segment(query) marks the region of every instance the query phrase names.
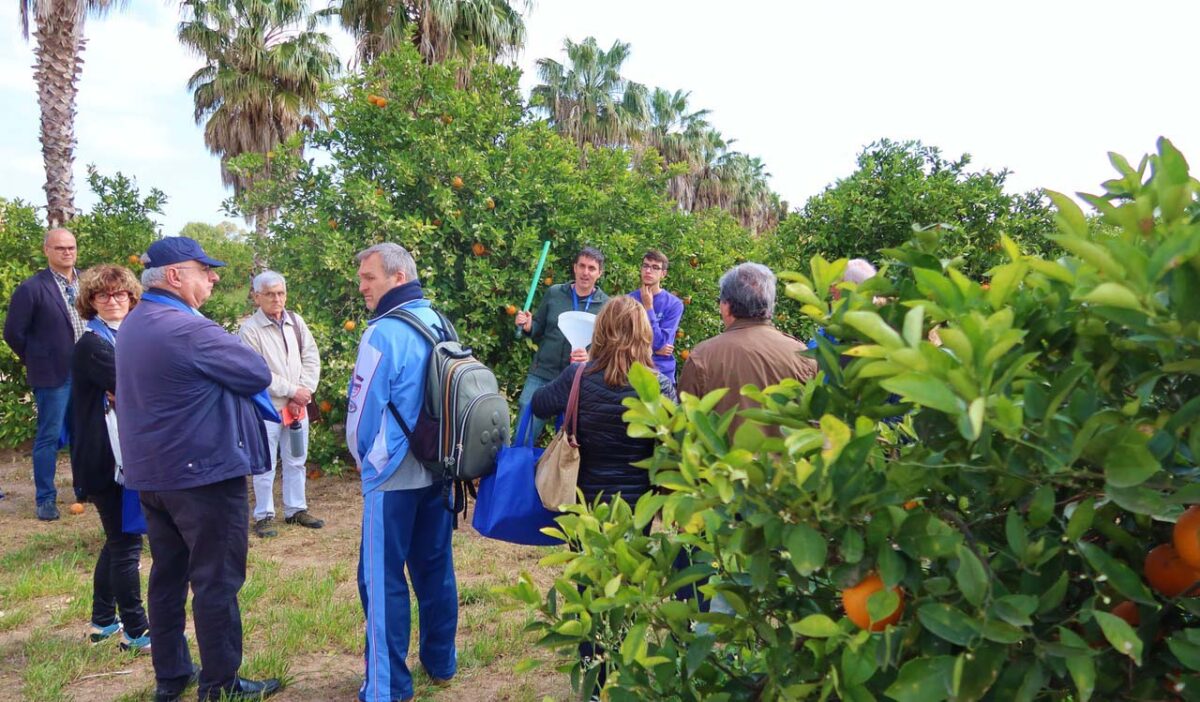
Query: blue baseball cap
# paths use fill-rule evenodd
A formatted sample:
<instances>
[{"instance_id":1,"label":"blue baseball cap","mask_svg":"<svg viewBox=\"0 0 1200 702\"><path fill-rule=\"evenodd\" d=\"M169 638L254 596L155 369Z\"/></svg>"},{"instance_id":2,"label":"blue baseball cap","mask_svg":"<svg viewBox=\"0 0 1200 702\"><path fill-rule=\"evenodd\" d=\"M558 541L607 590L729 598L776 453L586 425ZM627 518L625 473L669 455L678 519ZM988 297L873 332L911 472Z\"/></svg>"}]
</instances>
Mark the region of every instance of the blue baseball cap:
<instances>
[{"instance_id":1,"label":"blue baseball cap","mask_svg":"<svg viewBox=\"0 0 1200 702\"><path fill-rule=\"evenodd\" d=\"M147 267L155 268L182 262L194 260L211 267L221 267L227 265L223 262L212 258L207 255L197 241L187 237L177 236L163 238L152 244L146 251Z\"/></svg>"}]
</instances>

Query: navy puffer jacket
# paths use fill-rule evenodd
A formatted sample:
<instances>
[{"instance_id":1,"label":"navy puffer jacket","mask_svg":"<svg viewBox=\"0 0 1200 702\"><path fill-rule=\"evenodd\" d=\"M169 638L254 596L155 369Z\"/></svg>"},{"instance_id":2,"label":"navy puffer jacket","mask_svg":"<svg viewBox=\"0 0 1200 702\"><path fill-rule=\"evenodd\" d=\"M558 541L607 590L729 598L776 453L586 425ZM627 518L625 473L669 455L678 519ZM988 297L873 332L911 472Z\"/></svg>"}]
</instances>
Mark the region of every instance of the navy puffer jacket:
<instances>
[{"instance_id":1,"label":"navy puffer jacket","mask_svg":"<svg viewBox=\"0 0 1200 702\"><path fill-rule=\"evenodd\" d=\"M578 485L588 503L602 493L607 501L619 492L630 505L651 488L647 469L630 465L648 458L654 451L654 441L650 439L635 439L627 436L627 427L622 418L624 412L623 399L636 396L636 392L629 383L617 388L610 387L604 382L603 372L596 371L593 362L588 362L581 381L577 437L580 447L580 467ZM535 393L532 400L532 410L536 416L547 419L565 411L574 377L578 364L572 364L555 379ZM673 385L666 377L658 374L662 394L675 400Z\"/></svg>"}]
</instances>

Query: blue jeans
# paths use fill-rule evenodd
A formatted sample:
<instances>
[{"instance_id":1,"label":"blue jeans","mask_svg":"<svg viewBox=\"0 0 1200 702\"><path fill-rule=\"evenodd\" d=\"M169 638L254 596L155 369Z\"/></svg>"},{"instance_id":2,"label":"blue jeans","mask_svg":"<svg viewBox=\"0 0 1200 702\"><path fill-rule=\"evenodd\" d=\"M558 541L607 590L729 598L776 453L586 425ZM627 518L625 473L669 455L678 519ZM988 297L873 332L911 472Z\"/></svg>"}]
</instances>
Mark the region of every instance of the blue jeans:
<instances>
[{"instance_id":1,"label":"blue jeans","mask_svg":"<svg viewBox=\"0 0 1200 702\"><path fill-rule=\"evenodd\" d=\"M33 470L36 493L36 504L56 501L57 493L54 483L56 469L57 455L66 424L70 398L71 382L69 380L59 387L33 388L37 411L37 422L35 438L33 446Z\"/></svg>"},{"instance_id":2,"label":"blue jeans","mask_svg":"<svg viewBox=\"0 0 1200 702\"><path fill-rule=\"evenodd\" d=\"M533 396L535 392L552 381L531 374L527 376L525 384L519 399L519 406L518 417L532 401ZM543 432L546 422L535 415L531 416L530 431L533 438L533 443L536 446Z\"/></svg>"}]
</instances>

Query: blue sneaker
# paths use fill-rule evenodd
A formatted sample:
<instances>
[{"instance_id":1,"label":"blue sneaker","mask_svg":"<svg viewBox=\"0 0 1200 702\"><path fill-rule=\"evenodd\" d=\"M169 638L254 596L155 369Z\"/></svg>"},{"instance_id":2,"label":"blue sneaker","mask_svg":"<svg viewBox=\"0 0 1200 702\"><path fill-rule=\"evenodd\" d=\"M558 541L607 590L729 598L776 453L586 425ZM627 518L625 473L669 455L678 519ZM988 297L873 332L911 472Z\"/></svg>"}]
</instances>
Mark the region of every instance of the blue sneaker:
<instances>
[{"instance_id":1,"label":"blue sneaker","mask_svg":"<svg viewBox=\"0 0 1200 702\"><path fill-rule=\"evenodd\" d=\"M104 626L92 622L90 626L90 631L89 638L91 643L95 644L106 640L122 631L122 625L119 620L114 620L111 624Z\"/></svg>"},{"instance_id":2,"label":"blue sneaker","mask_svg":"<svg viewBox=\"0 0 1200 702\"><path fill-rule=\"evenodd\" d=\"M139 637L133 638L126 632L122 632L122 640L120 646L123 651L132 651L135 653L146 653L150 651L151 647L151 641L150 636L146 633Z\"/></svg>"}]
</instances>

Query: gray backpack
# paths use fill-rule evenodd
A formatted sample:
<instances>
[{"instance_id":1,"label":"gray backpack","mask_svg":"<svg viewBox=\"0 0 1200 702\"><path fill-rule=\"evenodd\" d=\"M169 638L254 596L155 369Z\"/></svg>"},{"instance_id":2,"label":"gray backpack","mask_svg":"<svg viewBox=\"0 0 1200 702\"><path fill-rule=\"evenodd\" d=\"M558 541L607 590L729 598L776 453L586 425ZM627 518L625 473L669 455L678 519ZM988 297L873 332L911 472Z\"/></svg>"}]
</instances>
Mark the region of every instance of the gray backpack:
<instances>
[{"instance_id":1,"label":"gray backpack","mask_svg":"<svg viewBox=\"0 0 1200 702\"><path fill-rule=\"evenodd\" d=\"M454 327L445 316L435 310L440 322L436 326L441 338L412 312L397 308L386 314L406 323L424 337L433 347L426 373L425 397L415 426L410 428L390 401L389 408L405 434L414 457L434 473L455 484L458 497L463 497L463 488L472 489L469 482L494 472L498 450L509 442L509 405L500 393L495 375L489 368L473 357L471 349L461 345ZM450 509L456 513L465 510L465 496L460 504L456 498Z\"/></svg>"}]
</instances>

